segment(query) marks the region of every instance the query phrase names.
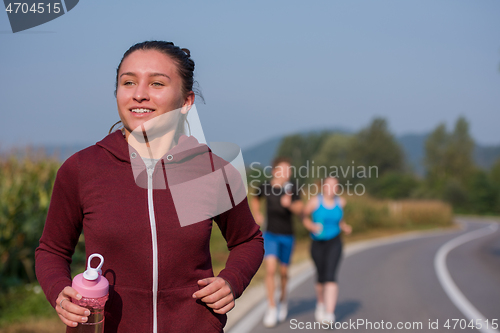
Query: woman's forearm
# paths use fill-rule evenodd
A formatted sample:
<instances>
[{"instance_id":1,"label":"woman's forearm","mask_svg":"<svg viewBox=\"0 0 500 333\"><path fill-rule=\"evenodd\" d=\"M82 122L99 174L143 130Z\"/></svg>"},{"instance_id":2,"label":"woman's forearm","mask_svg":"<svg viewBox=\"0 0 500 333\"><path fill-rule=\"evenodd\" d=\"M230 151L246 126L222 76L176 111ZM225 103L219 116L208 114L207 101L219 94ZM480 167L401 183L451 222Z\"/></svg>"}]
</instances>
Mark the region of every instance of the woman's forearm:
<instances>
[{"instance_id":1,"label":"woman's forearm","mask_svg":"<svg viewBox=\"0 0 500 333\"><path fill-rule=\"evenodd\" d=\"M220 230L227 242L227 245L230 252L225 268L220 272L219 276L226 280L231 285L235 298L239 297L250 282L262 263L264 253L262 233L259 227L254 220L246 199L228 211L221 214L214 219L219 226Z\"/></svg>"},{"instance_id":2,"label":"woman's forearm","mask_svg":"<svg viewBox=\"0 0 500 333\"><path fill-rule=\"evenodd\" d=\"M82 230L82 225L83 215L79 198L78 179L78 158L76 154L66 160L57 173L43 233L40 239L40 244L35 253L35 269L38 280L47 298L53 307L55 307L55 302L58 295L65 287L71 285L70 265L75 248Z\"/></svg>"}]
</instances>

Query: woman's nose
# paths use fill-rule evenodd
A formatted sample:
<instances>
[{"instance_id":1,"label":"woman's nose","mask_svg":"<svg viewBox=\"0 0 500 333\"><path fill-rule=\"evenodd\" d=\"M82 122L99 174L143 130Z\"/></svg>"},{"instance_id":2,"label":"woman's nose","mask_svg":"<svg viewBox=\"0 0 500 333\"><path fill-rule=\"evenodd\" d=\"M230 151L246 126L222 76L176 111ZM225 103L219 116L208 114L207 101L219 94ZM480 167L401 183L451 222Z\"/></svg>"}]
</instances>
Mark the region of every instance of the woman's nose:
<instances>
[{"instance_id":1,"label":"woman's nose","mask_svg":"<svg viewBox=\"0 0 500 333\"><path fill-rule=\"evenodd\" d=\"M134 94L134 99L139 102L143 101L144 100L149 100L149 97L147 89L147 85L142 84L138 84L136 90Z\"/></svg>"}]
</instances>

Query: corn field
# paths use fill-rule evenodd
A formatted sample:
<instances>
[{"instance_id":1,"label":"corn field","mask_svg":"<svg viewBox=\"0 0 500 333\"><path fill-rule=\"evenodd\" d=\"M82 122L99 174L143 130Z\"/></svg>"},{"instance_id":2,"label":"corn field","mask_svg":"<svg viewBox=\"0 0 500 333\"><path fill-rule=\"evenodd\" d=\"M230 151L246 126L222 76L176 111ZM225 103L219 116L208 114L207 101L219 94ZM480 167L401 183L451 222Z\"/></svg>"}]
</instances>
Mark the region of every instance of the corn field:
<instances>
[{"instance_id":1,"label":"corn field","mask_svg":"<svg viewBox=\"0 0 500 333\"><path fill-rule=\"evenodd\" d=\"M25 157L21 158L12 155L0 159L0 290L22 283L36 281L34 269L34 253L42 233L51 195L53 185L60 163L57 159L40 156Z\"/></svg>"}]
</instances>

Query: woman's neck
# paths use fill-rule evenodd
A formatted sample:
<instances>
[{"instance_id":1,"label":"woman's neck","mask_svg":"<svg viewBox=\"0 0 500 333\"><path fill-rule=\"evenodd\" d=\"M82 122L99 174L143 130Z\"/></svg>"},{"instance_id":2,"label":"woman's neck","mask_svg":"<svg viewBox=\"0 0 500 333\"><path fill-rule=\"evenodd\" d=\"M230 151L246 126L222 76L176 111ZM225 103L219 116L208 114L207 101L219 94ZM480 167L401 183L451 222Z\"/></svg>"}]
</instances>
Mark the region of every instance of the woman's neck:
<instances>
[{"instance_id":1,"label":"woman's neck","mask_svg":"<svg viewBox=\"0 0 500 333\"><path fill-rule=\"evenodd\" d=\"M146 137L138 138L136 137L136 133L133 135L125 129L125 138L129 145L133 147L139 154L142 157L157 159L162 158L168 151L172 149L175 145L174 139L175 131L168 132L161 136L153 138L150 142L146 135Z\"/></svg>"},{"instance_id":2,"label":"woman's neck","mask_svg":"<svg viewBox=\"0 0 500 333\"><path fill-rule=\"evenodd\" d=\"M323 195L323 202L329 206L332 206L335 200L335 196L327 196Z\"/></svg>"}]
</instances>

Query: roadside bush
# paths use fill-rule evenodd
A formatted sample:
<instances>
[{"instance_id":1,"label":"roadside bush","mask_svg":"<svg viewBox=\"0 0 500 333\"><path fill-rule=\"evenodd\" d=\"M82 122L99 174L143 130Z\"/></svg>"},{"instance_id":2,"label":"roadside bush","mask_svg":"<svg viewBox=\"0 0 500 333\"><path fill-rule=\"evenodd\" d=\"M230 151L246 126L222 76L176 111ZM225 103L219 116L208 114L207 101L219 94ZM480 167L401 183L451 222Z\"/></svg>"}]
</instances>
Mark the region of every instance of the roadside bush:
<instances>
[{"instance_id":1,"label":"roadside bush","mask_svg":"<svg viewBox=\"0 0 500 333\"><path fill-rule=\"evenodd\" d=\"M0 160L0 291L5 288L25 282L36 282L34 270L34 253L43 230L55 177L60 164L57 160L48 158L28 158L20 159L13 156Z\"/></svg>"},{"instance_id":2,"label":"roadside bush","mask_svg":"<svg viewBox=\"0 0 500 333\"><path fill-rule=\"evenodd\" d=\"M355 197L347 198L347 203L345 211L345 221L353 226L353 233L361 233L372 229L391 228L434 227L451 225L453 215L451 205L437 200L379 200L371 198L367 196L361 197Z\"/></svg>"}]
</instances>

